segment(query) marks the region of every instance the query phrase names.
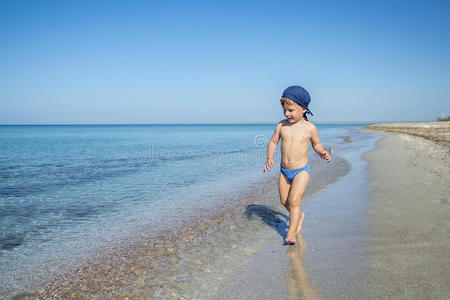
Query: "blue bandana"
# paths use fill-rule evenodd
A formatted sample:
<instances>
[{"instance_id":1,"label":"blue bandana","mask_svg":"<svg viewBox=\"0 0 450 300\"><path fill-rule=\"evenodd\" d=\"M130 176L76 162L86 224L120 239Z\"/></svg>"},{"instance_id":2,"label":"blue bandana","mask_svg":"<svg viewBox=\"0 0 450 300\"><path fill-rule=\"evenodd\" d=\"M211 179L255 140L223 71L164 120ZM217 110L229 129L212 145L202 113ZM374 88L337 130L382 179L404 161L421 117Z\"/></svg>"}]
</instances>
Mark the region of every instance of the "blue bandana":
<instances>
[{"instance_id":1,"label":"blue bandana","mask_svg":"<svg viewBox=\"0 0 450 300\"><path fill-rule=\"evenodd\" d=\"M309 93L303 88L299 86L290 86L284 90L283 95L282 93L282 98L286 98L291 100L295 102L305 108L309 114L313 115L311 111L309 110L308 106L311 100Z\"/></svg>"}]
</instances>

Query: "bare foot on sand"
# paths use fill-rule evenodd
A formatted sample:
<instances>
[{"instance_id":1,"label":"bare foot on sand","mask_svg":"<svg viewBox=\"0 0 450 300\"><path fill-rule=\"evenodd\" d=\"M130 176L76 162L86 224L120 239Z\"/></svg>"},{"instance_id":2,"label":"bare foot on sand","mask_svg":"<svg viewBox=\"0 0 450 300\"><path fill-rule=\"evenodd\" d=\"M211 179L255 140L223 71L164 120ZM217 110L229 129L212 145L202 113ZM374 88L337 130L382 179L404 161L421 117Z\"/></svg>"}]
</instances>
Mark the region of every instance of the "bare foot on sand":
<instances>
[{"instance_id":1,"label":"bare foot on sand","mask_svg":"<svg viewBox=\"0 0 450 300\"><path fill-rule=\"evenodd\" d=\"M296 234L300 234L301 228L302 230L302 226L305 216L305 214L302 212L297 228Z\"/></svg>"},{"instance_id":2,"label":"bare foot on sand","mask_svg":"<svg viewBox=\"0 0 450 300\"><path fill-rule=\"evenodd\" d=\"M286 244L293 245L296 243L296 239L294 235L294 237L288 237L290 236L286 237L285 242Z\"/></svg>"}]
</instances>

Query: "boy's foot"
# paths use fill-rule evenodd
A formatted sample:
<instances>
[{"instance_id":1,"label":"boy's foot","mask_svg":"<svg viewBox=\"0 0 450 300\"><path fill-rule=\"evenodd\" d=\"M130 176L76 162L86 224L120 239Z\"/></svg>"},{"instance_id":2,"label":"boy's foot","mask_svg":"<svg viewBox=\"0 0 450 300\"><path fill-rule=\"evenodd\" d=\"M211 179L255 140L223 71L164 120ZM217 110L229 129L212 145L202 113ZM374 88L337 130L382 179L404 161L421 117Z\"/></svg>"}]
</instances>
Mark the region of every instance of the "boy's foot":
<instances>
[{"instance_id":1,"label":"boy's foot","mask_svg":"<svg viewBox=\"0 0 450 300\"><path fill-rule=\"evenodd\" d=\"M291 245L295 244L296 242L296 238L295 234L291 236L289 235L289 231L285 239L285 243Z\"/></svg>"},{"instance_id":2,"label":"boy's foot","mask_svg":"<svg viewBox=\"0 0 450 300\"><path fill-rule=\"evenodd\" d=\"M286 244L293 245L296 243L296 239L295 238L291 239L293 238L286 238L285 241Z\"/></svg>"},{"instance_id":3,"label":"boy's foot","mask_svg":"<svg viewBox=\"0 0 450 300\"><path fill-rule=\"evenodd\" d=\"M302 230L302 226L305 216L305 214L302 212L297 228L296 234L300 234L301 228Z\"/></svg>"}]
</instances>

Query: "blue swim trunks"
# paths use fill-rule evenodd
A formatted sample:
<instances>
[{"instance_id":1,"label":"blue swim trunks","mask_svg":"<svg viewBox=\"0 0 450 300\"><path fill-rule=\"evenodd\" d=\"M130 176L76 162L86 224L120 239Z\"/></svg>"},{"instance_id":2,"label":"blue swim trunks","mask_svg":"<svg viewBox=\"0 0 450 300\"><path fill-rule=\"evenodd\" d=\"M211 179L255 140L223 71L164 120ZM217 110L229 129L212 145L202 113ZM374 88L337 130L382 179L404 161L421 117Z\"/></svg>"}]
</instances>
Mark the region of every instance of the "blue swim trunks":
<instances>
[{"instance_id":1,"label":"blue swim trunks","mask_svg":"<svg viewBox=\"0 0 450 300\"><path fill-rule=\"evenodd\" d=\"M288 179L288 181L292 183L292 182L297 174L303 171L308 171L306 172L310 173L310 165L309 160L308 162L304 167L297 169L292 170L283 168L280 164L280 170L283 175Z\"/></svg>"}]
</instances>

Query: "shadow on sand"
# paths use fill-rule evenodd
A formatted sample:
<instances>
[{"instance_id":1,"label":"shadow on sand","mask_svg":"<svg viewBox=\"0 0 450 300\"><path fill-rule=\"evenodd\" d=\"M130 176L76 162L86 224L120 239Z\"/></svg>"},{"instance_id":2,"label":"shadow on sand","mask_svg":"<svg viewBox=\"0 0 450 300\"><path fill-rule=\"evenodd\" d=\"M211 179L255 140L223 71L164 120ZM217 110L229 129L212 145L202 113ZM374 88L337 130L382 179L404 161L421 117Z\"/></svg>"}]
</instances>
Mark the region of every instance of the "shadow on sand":
<instances>
[{"instance_id":1,"label":"shadow on sand","mask_svg":"<svg viewBox=\"0 0 450 300\"><path fill-rule=\"evenodd\" d=\"M286 237L288 226L289 218L287 215L274 210L264 205L252 204L246 207L245 213L248 218L255 216L259 217L261 220L271 227L276 230L279 235L283 238L283 242Z\"/></svg>"}]
</instances>

